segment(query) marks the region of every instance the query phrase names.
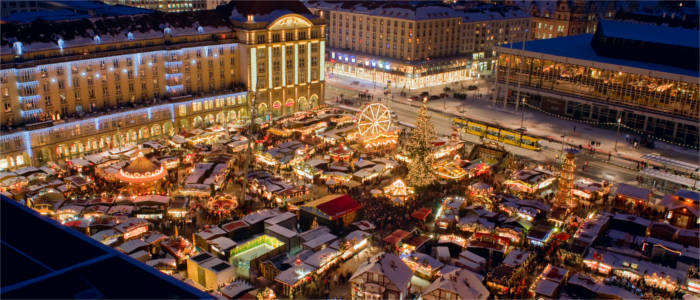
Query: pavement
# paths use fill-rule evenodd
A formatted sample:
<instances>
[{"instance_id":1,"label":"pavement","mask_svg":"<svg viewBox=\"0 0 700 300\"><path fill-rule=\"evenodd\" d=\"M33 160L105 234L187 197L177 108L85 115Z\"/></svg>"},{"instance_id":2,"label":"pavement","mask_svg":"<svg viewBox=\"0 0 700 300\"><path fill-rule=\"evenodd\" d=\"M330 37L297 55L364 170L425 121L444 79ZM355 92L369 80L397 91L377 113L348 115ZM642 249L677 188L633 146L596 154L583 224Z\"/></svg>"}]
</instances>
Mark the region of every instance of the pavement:
<instances>
[{"instance_id":1,"label":"pavement","mask_svg":"<svg viewBox=\"0 0 700 300\"><path fill-rule=\"evenodd\" d=\"M633 139L634 135L621 131L618 137L615 129L598 127L563 119L532 109L526 109L523 116L522 109L517 110L500 105L494 105L490 100L489 83L483 80L473 80L460 84L451 84L422 89L407 91L408 95L418 95L425 90L432 94L440 94L445 86L458 89L462 86L477 85L479 90L473 91L459 91L468 95L467 101L453 98L447 98L429 101L428 105L431 111L451 117L462 116L481 121L497 124L505 128L517 129L521 127L521 117L524 121L523 125L530 134L551 138L552 142L548 141L542 141L543 146L556 149L561 149L561 135L569 145L589 145L592 140L600 142L601 146L595 148L598 152L615 157L628 160L641 160L641 156L648 153L655 153L678 160L697 164L700 151L657 141L654 150L642 147L635 149L632 144L625 141L625 136L629 134ZM353 97L359 91L366 91L375 96L374 101L385 101L393 111L403 106L408 110L417 111L418 104L409 101L407 97L398 96L400 91L392 90L393 96L386 97L383 93L385 87L378 84L375 90L372 82L335 75L327 80L327 103L332 103L341 93L345 97ZM618 140L616 152L615 147L616 138Z\"/></svg>"}]
</instances>

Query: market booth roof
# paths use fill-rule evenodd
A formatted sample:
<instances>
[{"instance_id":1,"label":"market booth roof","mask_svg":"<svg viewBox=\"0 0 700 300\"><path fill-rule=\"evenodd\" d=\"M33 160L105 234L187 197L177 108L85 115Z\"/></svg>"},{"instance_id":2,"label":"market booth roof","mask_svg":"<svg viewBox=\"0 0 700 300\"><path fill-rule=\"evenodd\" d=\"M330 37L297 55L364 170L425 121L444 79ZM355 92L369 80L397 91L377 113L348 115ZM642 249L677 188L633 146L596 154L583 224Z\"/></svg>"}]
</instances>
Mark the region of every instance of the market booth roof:
<instances>
[{"instance_id":1,"label":"market booth roof","mask_svg":"<svg viewBox=\"0 0 700 300\"><path fill-rule=\"evenodd\" d=\"M303 209L330 220L336 219L355 211L359 210L362 206L357 201L348 195L333 194L325 196L319 199L306 204L301 208Z\"/></svg>"},{"instance_id":2,"label":"market booth roof","mask_svg":"<svg viewBox=\"0 0 700 300\"><path fill-rule=\"evenodd\" d=\"M425 221L432 212L432 209L424 207L414 211L410 216L418 220Z\"/></svg>"}]
</instances>

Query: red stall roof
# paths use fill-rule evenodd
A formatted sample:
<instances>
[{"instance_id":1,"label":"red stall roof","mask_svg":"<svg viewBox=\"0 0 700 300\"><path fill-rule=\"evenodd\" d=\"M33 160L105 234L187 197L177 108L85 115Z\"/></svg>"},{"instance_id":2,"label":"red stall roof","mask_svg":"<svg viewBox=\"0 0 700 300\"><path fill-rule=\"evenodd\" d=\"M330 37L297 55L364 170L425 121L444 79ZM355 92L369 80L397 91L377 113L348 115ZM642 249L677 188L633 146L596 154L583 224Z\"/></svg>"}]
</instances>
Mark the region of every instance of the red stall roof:
<instances>
[{"instance_id":1,"label":"red stall roof","mask_svg":"<svg viewBox=\"0 0 700 300\"><path fill-rule=\"evenodd\" d=\"M425 221L430 214L432 213L432 209L423 207L417 210L412 213L411 216L412 217L419 220Z\"/></svg>"},{"instance_id":2,"label":"red stall roof","mask_svg":"<svg viewBox=\"0 0 700 300\"><path fill-rule=\"evenodd\" d=\"M362 206L357 201L348 195L342 195L328 200L320 203L316 205L317 209L327 215L329 218L334 219L355 211L359 210Z\"/></svg>"}]
</instances>

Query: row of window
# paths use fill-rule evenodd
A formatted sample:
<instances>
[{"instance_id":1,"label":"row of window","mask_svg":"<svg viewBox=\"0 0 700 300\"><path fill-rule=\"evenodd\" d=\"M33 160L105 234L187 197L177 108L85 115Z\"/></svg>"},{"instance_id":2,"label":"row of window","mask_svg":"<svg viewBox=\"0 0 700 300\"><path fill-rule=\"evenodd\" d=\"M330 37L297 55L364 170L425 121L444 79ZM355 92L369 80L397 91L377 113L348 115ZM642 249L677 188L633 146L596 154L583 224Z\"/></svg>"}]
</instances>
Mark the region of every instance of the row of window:
<instances>
[{"instance_id":1,"label":"row of window","mask_svg":"<svg viewBox=\"0 0 700 300\"><path fill-rule=\"evenodd\" d=\"M274 43L286 41L305 40L307 39L307 31L298 31L296 40L295 37L294 32L285 32L284 38L286 39L282 40L282 33L278 32L272 33L270 37L270 41ZM256 39L257 43L266 43L268 40L268 33L260 33L256 35ZM321 37L319 30L313 29L311 32L311 39L316 39Z\"/></svg>"}]
</instances>

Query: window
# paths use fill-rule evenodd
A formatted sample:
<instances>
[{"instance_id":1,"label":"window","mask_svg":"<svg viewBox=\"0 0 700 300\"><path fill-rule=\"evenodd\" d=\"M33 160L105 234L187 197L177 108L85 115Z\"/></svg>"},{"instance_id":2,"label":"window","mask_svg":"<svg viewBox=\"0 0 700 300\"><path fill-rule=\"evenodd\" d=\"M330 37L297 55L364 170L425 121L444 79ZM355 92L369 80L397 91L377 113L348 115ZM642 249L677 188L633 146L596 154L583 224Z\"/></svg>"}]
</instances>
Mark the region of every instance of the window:
<instances>
[{"instance_id":1,"label":"window","mask_svg":"<svg viewBox=\"0 0 700 300\"><path fill-rule=\"evenodd\" d=\"M285 33L285 39L286 41L290 41L294 40L294 33L292 32L289 32Z\"/></svg>"},{"instance_id":2,"label":"window","mask_svg":"<svg viewBox=\"0 0 700 300\"><path fill-rule=\"evenodd\" d=\"M272 42L280 42L281 40L281 34L279 33L275 33L273 34L272 35Z\"/></svg>"},{"instance_id":3,"label":"window","mask_svg":"<svg viewBox=\"0 0 700 300\"><path fill-rule=\"evenodd\" d=\"M265 43L265 36L264 34L261 34L257 35L257 43Z\"/></svg>"},{"instance_id":4,"label":"window","mask_svg":"<svg viewBox=\"0 0 700 300\"><path fill-rule=\"evenodd\" d=\"M281 53L280 47L274 47L272 50L272 56L275 57L279 57L280 55L280 51Z\"/></svg>"},{"instance_id":5,"label":"window","mask_svg":"<svg viewBox=\"0 0 700 300\"><path fill-rule=\"evenodd\" d=\"M264 73L266 71L265 64L264 62L260 62L259 64L258 62L258 72L260 73Z\"/></svg>"},{"instance_id":6,"label":"window","mask_svg":"<svg viewBox=\"0 0 700 300\"><path fill-rule=\"evenodd\" d=\"M300 40L304 40L308 37L306 37L306 32L304 31L300 31L299 34L299 38Z\"/></svg>"}]
</instances>

